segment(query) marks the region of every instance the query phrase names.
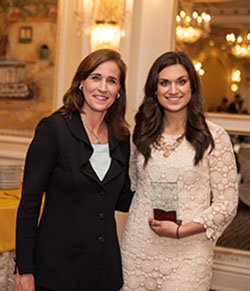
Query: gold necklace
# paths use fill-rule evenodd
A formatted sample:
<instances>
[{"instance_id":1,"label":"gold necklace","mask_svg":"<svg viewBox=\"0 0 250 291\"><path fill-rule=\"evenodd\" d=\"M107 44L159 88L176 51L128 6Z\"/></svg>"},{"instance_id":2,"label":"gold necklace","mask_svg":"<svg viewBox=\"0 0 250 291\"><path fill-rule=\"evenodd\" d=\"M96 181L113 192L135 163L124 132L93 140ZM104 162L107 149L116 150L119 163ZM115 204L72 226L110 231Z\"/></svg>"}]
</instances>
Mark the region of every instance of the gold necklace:
<instances>
[{"instance_id":1,"label":"gold necklace","mask_svg":"<svg viewBox=\"0 0 250 291\"><path fill-rule=\"evenodd\" d=\"M101 142L100 137L99 139L100 134L95 134L91 128L90 130L90 128L86 122L84 120L82 116L81 117L83 123L92 135L95 136L96 140L95 138L95 143L97 144L101 144ZM100 130L101 132L102 125L100 126Z\"/></svg>"},{"instance_id":2,"label":"gold necklace","mask_svg":"<svg viewBox=\"0 0 250 291\"><path fill-rule=\"evenodd\" d=\"M96 145L97 144L101 144L101 142L99 137L100 136L96 134L91 130L86 122L84 122L84 123L86 127L90 132L90 134L91 132L93 136L94 135L96 139L95 140Z\"/></svg>"},{"instance_id":3,"label":"gold necklace","mask_svg":"<svg viewBox=\"0 0 250 291\"><path fill-rule=\"evenodd\" d=\"M167 144L165 141L164 135L163 137L161 134L158 144L158 148L164 151L163 155L166 159L171 153L171 152L176 150L180 145L184 139L184 134L181 135L181 136L176 139L174 143L170 144Z\"/></svg>"}]
</instances>

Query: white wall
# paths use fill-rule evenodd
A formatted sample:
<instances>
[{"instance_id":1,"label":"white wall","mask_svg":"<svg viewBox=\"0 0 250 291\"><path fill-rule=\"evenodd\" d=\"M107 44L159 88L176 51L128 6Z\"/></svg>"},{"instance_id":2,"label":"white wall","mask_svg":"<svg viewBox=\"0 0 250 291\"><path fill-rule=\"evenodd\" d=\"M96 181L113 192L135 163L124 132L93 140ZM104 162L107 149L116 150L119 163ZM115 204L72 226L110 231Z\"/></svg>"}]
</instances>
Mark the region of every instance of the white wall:
<instances>
[{"instance_id":1,"label":"white wall","mask_svg":"<svg viewBox=\"0 0 250 291\"><path fill-rule=\"evenodd\" d=\"M176 0L156 0L152 1L146 0L134 0L134 6L133 13L130 20L131 22L131 30L129 34L122 42L121 47L121 53L124 57L128 65L128 74L127 78L128 82L128 108L127 117L130 124L133 124L133 120L134 114L142 99L144 84L150 67L156 58L165 52L174 48L174 36L175 10L177 6ZM128 43L131 45L126 47L126 52L124 49L124 43Z\"/></svg>"}]
</instances>

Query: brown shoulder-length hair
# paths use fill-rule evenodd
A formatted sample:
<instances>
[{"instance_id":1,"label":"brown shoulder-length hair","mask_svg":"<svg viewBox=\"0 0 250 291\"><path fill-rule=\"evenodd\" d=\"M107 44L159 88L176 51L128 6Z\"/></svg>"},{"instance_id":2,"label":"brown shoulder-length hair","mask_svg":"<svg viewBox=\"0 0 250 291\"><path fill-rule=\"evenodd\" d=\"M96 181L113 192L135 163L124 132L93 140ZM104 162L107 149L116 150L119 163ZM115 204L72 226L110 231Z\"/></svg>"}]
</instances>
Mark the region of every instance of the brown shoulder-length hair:
<instances>
[{"instance_id":1,"label":"brown shoulder-length hair","mask_svg":"<svg viewBox=\"0 0 250 291\"><path fill-rule=\"evenodd\" d=\"M167 52L156 59L149 72L144 89L145 94L144 99L135 117L136 124L134 129L133 140L138 150L145 157L144 166L146 166L148 161L151 156L151 147L157 143L162 132L164 109L159 103L155 93L157 90L159 73L166 67L177 64L182 65L186 70L188 74L190 82L192 96L187 108L187 117L185 133L186 138L195 149L194 165L197 165L202 158L206 149L211 145L211 151L214 146L214 142L205 120L200 81L198 75L190 58L183 52Z\"/></svg>"},{"instance_id":2,"label":"brown shoulder-length hair","mask_svg":"<svg viewBox=\"0 0 250 291\"><path fill-rule=\"evenodd\" d=\"M109 49L101 49L93 52L83 59L79 65L71 84L71 87L68 89L63 98L63 106L55 112L64 115L68 115L71 119L73 112L77 111L81 113L84 100L84 96L82 92L79 88L81 81L87 79L90 74L101 64L107 61L114 61L120 69L120 74L119 78L120 86L119 92L120 94L120 98L116 100L108 110L105 119L108 124L112 134L122 143L126 142L129 135L128 125L125 119L126 105L126 95L125 80L127 67L121 58L121 55L117 52L113 50Z\"/></svg>"}]
</instances>

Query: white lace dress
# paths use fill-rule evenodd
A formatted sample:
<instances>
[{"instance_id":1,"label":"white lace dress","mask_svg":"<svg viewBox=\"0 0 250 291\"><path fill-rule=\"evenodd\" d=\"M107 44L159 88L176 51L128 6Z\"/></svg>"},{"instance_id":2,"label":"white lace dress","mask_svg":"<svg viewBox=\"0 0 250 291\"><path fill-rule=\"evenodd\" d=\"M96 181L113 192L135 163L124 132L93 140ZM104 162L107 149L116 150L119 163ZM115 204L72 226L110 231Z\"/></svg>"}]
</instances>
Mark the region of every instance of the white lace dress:
<instances>
[{"instance_id":1,"label":"white lace dress","mask_svg":"<svg viewBox=\"0 0 250 291\"><path fill-rule=\"evenodd\" d=\"M132 290L140 291L151 290L178 291L200 291L209 290L212 273L211 269L212 265L214 244L218 238L229 224L236 213L238 198L237 175L232 147L228 134L219 126L207 120L207 122L215 142L215 147L212 153L206 152L202 161L198 166L193 166L194 149L185 139L177 149L167 158L163 158L163 151L152 149L152 157L144 171L143 167L144 157L135 150L132 151L131 177L133 187L136 192L129 213L124 231L121 245L124 280L123 291ZM206 229L206 232L179 239L160 237L151 230L148 224L148 218L152 216L152 209L150 185L151 181L162 182L176 182L178 189L180 218L183 224L192 221L202 223ZM167 143L173 144L177 137L164 134Z\"/></svg>"}]
</instances>

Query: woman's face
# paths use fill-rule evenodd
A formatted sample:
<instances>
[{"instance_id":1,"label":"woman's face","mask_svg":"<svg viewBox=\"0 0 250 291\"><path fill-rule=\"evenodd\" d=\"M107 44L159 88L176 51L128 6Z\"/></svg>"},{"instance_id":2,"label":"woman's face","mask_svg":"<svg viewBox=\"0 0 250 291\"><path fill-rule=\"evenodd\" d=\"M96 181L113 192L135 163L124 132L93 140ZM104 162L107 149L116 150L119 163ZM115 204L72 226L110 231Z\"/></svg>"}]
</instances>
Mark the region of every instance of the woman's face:
<instances>
[{"instance_id":1,"label":"woman's face","mask_svg":"<svg viewBox=\"0 0 250 291\"><path fill-rule=\"evenodd\" d=\"M84 100L83 109L84 112L92 112L90 113L99 112L106 113L109 107L113 104L116 99L117 94L120 88L120 70L116 62L112 61L106 61L99 65L85 80L81 81L81 85L83 86L83 91L85 102Z\"/></svg>"},{"instance_id":2,"label":"woman's face","mask_svg":"<svg viewBox=\"0 0 250 291\"><path fill-rule=\"evenodd\" d=\"M157 93L157 97L159 102L164 109L169 112L182 112L187 110L187 106L191 98L191 89L190 82L188 74L186 70L183 66L179 64L175 64L164 68L159 74L158 76Z\"/></svg>"}]
</instances>

